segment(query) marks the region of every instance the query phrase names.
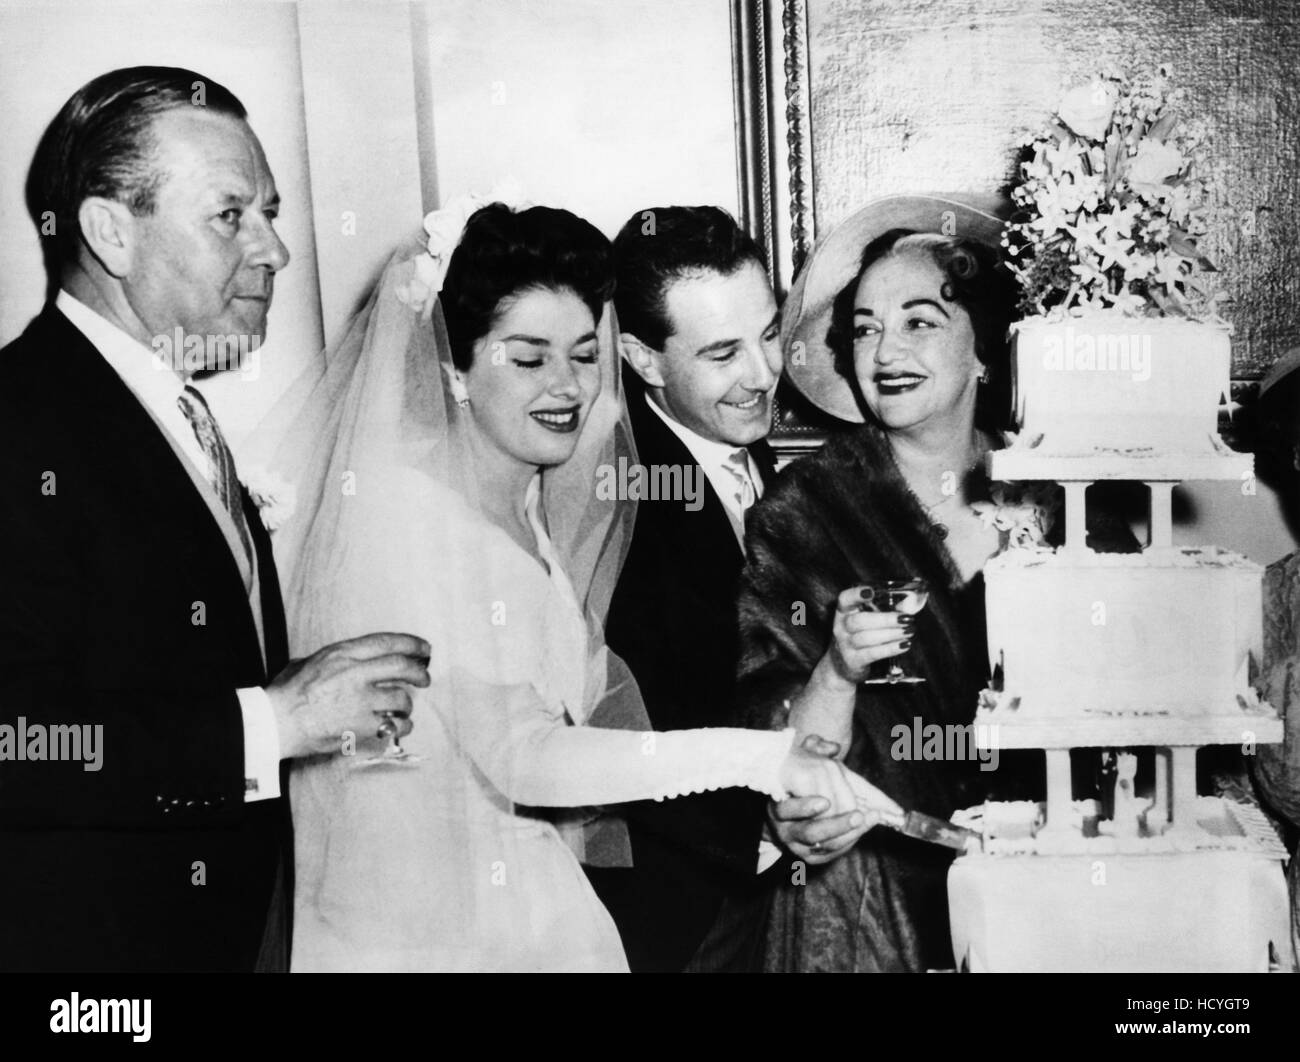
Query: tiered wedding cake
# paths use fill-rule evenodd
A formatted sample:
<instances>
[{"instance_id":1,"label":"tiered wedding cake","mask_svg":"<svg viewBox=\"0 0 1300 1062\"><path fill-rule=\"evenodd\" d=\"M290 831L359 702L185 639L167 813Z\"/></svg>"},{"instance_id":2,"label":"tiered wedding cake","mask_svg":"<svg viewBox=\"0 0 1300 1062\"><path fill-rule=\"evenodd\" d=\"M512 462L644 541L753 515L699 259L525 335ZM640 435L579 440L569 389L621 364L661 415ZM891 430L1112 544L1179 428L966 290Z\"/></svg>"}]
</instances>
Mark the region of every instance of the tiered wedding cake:
<instances>
[{"instance_id":1,"label":"tiered wedding cake","mask_svg":"<svg viewBox=\"0 0 1300 1062\"><path fill-rule=\"evenodd\" d=\"M1114 246L1081 242L1090 214L1086 184L1068 239L1053 240L1041 217L1008 228L1011 263L1030 299L1043 309L1047 256L1064 253L1086 280L1091 261L1093 288L1077 282L1052 316L1032 316L1012 332L1017 441L989 459L994 481L1059 481L1066 493L1064 546L1009 549L985 566L989 654L995 680L976 716L976 732L997 747L1045 749L1046 802L987 805L959 814L956 821L983 832L984 850L956 860L948 880L954 951L959 966L974 971L1262 971L1291 965L1288 901L1280 862L1287 856L1266 818L1251 805L1197 795L1197 748L1220 743L1246 751L1282 740L1282 723L1250 686L1262 651L1261 567L1225 549L1172 546L1172 487L1186 479L1240 480L1252 474L1252 458L1232 451L1218 438L1217 414L1229 391L1230 351L1227 326L1172 316L1132 316L1149 300L1172 313L1198 261L1186 233L1178 246L1190 269L1159 263L1166 281L1138 257L1164 229L1137 231L1152 213L1173 212L1169 190L1187 182L1186 169L1164 160L1171 184L1146 188L1133 177L1143 150L1133 129L1169 134L1144 108L1125 109L1132 87L1115 78L1090 86L1091 100L1106 99L1106 122L1065 106L1016 195L1023 207L1041 206L1046 183L1061 184L1051 162L1078 150L1097 181L1090 215L1108 220ZM1150 488L1150 542L1139 554L1094 554L1085 543L1085 490L1100 480L1139 480ZM1098 760L1109 750L1114 768L1113 801L1074 800L1070 750Z\"/></svg>"}]
</instances>

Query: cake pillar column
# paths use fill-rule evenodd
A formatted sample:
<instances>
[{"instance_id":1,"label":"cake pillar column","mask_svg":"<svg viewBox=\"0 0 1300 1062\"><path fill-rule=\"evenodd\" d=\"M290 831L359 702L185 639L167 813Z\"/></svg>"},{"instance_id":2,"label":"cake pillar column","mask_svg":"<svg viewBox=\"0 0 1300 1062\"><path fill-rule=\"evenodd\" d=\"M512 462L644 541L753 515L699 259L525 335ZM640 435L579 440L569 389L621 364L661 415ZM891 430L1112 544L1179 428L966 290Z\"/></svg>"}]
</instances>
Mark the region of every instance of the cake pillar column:
<instances>
[{"instance_id":1,"label":"cake pillar column","mask_svg":"<svg viewBox=\"0 0 1300 1062\"><path fill-rule=\"evenodd\" d=\"M1085 549L1087 545L1086 500L1086 490L1092 484L1088 481L1062 482L1065 493L1065 538L1064 549Z\"/></svg>"},{"instance_id":2,"label":"cake pillar column","mask_svg":"<svg viewBox=\"0 0 1300 1062\"><path fill-rule=\"evenodd\" d=\"M1169 749L1171 765L1171 801L1170 812L1173 828L1181 831L1190 829L1194 827L1193 808L1197 796L1196 773L1197 746L1178 746Z\"/></svg>"},{"instance_id":3,"label":"cake pillar column","mask_svg":"<svg viewBox=\"0 0 1300 1062\"><path fill-rule=\"evenodd\" d=\"M1146 482L1149 489L1149 521L1150 531L1148 549L1165 549L1172 548L1172 493L1175 483L1171 481Z\"/></svg>"},{"instance_id":4,"label":"cake pillar column","mask_svg":"<svg viewBox=\"0 0 1300 1062\"><path fill-rule=\"evenodd\" d=\"M1170 750L1156 747L1154 751L1154 799L1153 810L1163 818L1166 828L1173 822L1173 816L1170 800Z\"/></svg>"},{"instance_id":5,"label":"cake pillar column","mask_svg":"<svg viewBox=\"0 0 1300 1062\"><path fill-rule=\"evenodd\" d=\"M1066 749L1045 749L1046 765L1047 799L1045 832L1064 832L1070 830L1073 795L1070 751Z\"/></svg>"}]
</instances>

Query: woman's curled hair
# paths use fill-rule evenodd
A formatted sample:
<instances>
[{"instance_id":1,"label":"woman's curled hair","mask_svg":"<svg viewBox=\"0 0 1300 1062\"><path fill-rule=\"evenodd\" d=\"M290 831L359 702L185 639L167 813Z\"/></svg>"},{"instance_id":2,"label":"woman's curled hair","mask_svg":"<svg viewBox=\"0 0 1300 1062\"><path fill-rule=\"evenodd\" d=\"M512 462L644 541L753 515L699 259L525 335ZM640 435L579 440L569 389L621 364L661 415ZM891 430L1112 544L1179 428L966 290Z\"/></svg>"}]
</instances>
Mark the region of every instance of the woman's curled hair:
<instances>
[{"instance_id":1,"label":"woman's curled hair","mask_svg":"<svg viewBox=\"0 0 1300 1062\"><path fill-rule=\"evenodd\" d=\"M999 426L1009 415L1009 327L1016 318L1017 291L1014 279L1001 263L996 249L975 240L896 228L872 240L863 250L855 276L835 297L826 342L834 356L835 368L857 392L853 351L854 304L859 283L868 269L886 258L910 254L930 260L942 273L941 297L964 308L970 319L974 336L974 354L988 370L989 386L984 388L977 417L986 426Z\"/></svg>"},{"instance_id":2,"label":"woman's curled hair","mask_svg":"<svg viewBox=\"0 0 1300 1062\"><path fill-rule=\"evenodd\" d=\"M592 224L563 209L533 207L516 212L501 203L493 203L473 213L452 255L440 295L454 366L467 371L472 361L474 344L489 332L508 301L531 290L572 291L599 322L605 302L612 297L614 282L611 244Z\"/></svg>"}]
</instances>

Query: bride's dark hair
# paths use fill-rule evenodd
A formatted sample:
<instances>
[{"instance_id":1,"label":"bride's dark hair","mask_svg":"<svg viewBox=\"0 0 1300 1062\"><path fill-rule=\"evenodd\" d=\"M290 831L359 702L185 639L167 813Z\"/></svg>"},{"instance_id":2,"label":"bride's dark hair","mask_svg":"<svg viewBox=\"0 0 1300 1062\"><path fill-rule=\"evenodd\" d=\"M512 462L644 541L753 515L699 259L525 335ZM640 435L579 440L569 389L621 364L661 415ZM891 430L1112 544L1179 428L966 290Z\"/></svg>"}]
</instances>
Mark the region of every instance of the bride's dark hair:
<instances>
[{"instance_id":1,"label":"bride's dark hair","mask_svg":"<svg viewBox=\"0 0 1300 1062\"><path fill-rule=\"evenodd\" d=\"M531 290L573 291L599 322L605 302L613 295L614 279L611 244L594 226L566 210L537 206L516 212L499 202L483 207L471 215L450 260L440 296L454 365L463 371L471 367L473 344L490 330L505 301Z\"/></svg>"}]
</instances>

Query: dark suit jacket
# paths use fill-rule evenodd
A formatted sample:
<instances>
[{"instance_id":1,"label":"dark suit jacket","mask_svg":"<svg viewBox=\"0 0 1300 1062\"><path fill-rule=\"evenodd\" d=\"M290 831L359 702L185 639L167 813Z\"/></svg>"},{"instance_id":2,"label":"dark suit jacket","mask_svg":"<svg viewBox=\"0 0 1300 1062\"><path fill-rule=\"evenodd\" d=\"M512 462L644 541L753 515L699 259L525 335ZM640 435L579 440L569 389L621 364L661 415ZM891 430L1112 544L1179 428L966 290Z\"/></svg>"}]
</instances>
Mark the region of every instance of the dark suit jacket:
<instances>
[{"instance_id":1,"label":"dark suit jacket","mask_svg":"<svg viewBox=\"0 0 1300 1062\"><path fill-rule=\"evenodd\" d=\"M243 506L258 557L265 633L265 667L243 580L219 526L154 421L81 332L51 305L0 356L0 725L102 724L102 770L84 771L82 762L0 762L0 970L251 970L257 957L285 839L283 800L244 803L243 724L235 688L263 685L287 660L283 610L268 537L246 493Z\"/></svg>"},{"instance_id":2,"label":"dark suit jacket","mask_svg":"<svg viewBox=\"0 0 1300 1062\"><path fill-rule=\"evenodd\" d=\"M639 504L632 544L611 605L606 634L609 647L627 662L641 689L655 730L737 725L733 702L737 655L735 598L744 556L722 504L683 443L647 405L638 380L627 381L627 398L640 464L695 468L704 493L704 507L692 513L680 500L643 501ZM711 930L725 898L749 893L756 885L757 850L763 822L764 798L745 790L733 789L665 801L622 806L632 842L634 869L588 870L594 887L615 918L633 971L682 971ZM748 448L766 485L775 476L770 449L763 443ZM703 967L735 966L735 955L712 959L701 954Z\"/></svg>"}]
</instances>

